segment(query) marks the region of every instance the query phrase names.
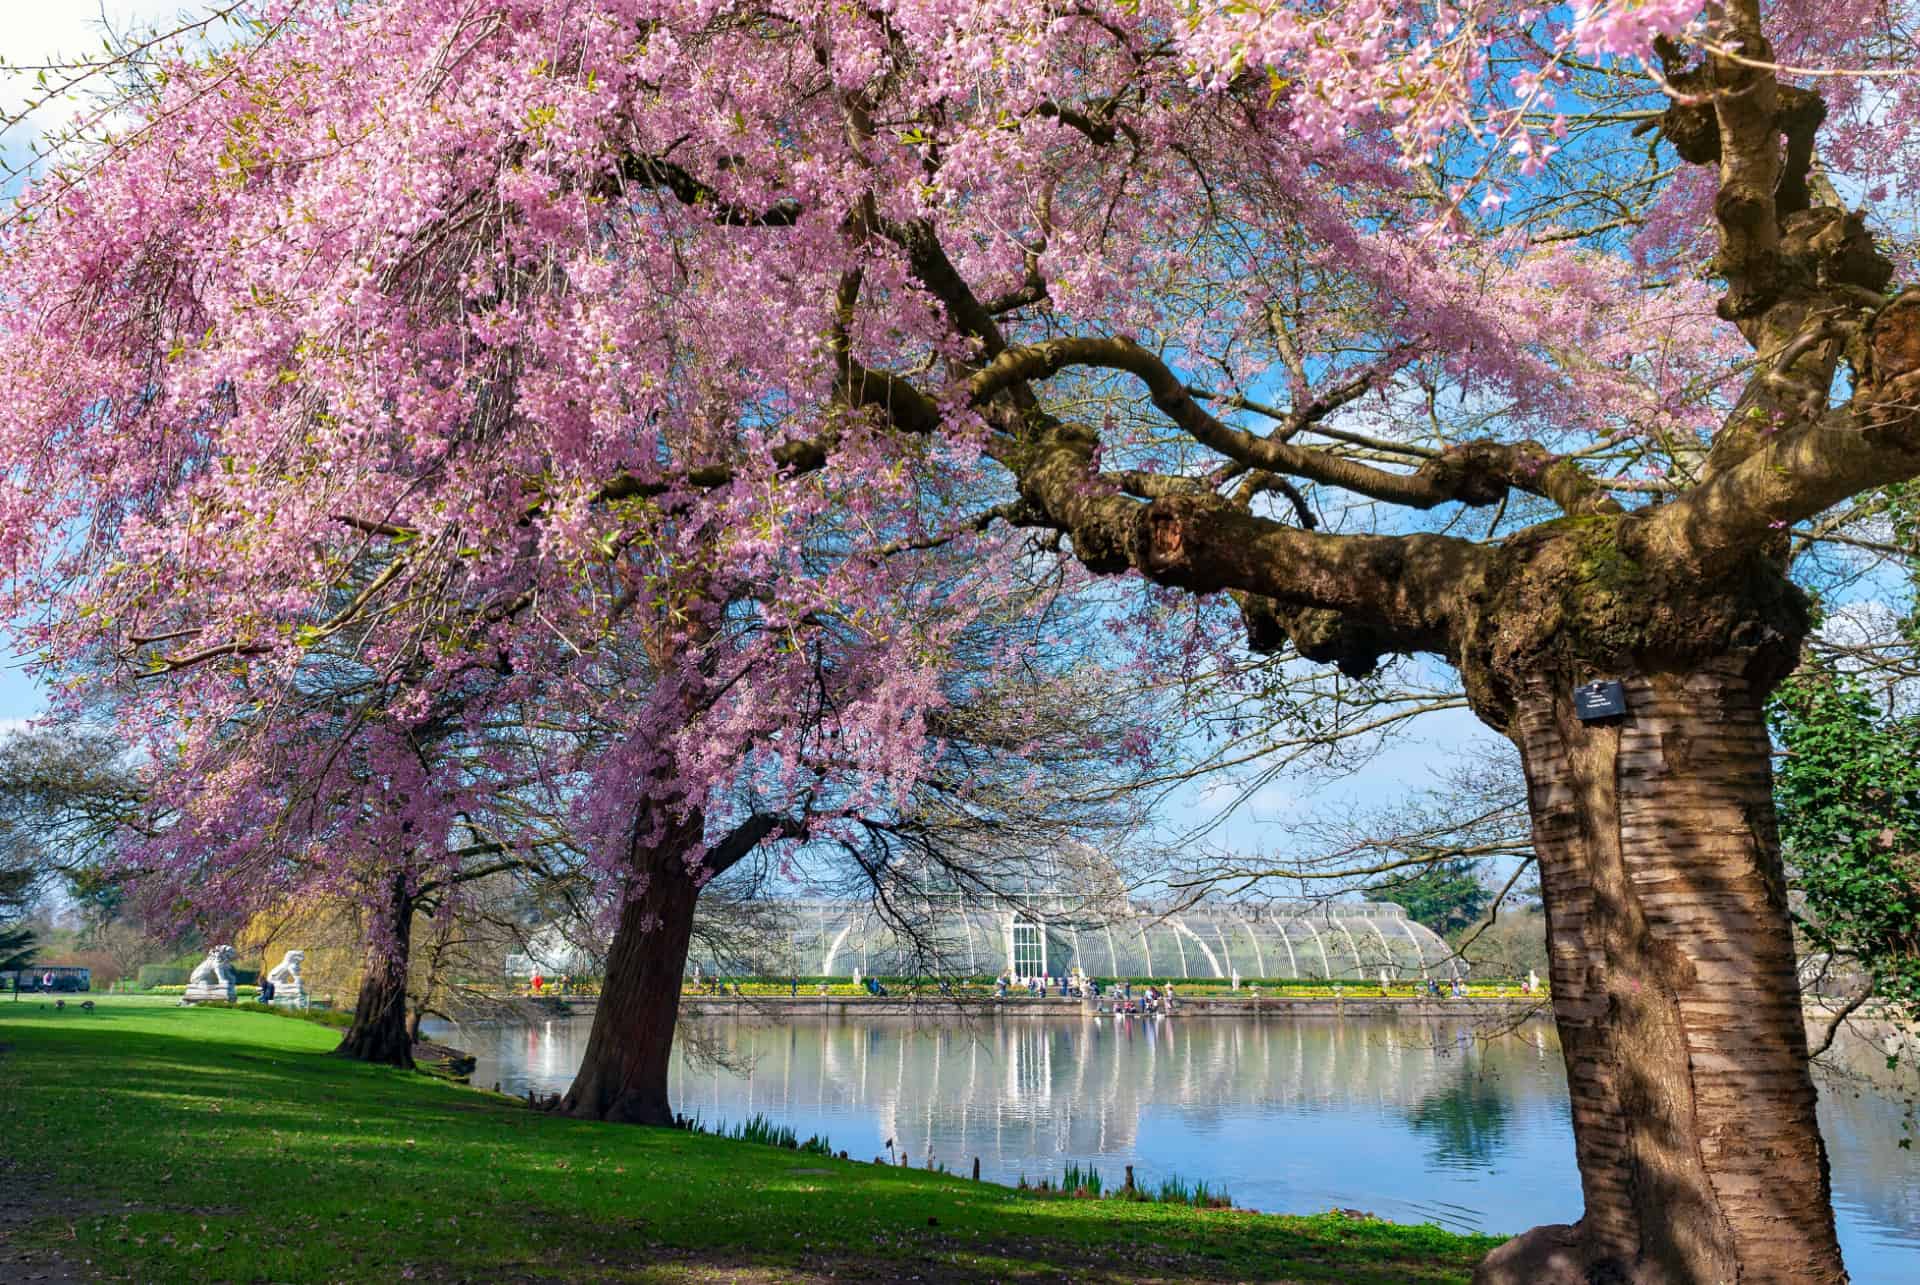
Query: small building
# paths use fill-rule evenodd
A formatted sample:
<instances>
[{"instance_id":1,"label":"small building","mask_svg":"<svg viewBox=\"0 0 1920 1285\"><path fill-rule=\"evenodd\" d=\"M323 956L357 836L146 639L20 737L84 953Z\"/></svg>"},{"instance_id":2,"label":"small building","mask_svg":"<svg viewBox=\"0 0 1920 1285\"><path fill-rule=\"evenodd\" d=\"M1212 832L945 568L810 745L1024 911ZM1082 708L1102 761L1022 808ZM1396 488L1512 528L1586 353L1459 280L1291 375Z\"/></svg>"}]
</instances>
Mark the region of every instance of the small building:
<instances>
[{"instance_id":1,"label":"small building","mask_svg":"<svg viewBox=\"0 0 1920 1285\"><path fill-rule=\"evenodd\" d=\"M28 992L67 993L91 991L91 974L89 966L36 965L14 972L0 972L0 989Z\"/></svg>"}]
</instances>

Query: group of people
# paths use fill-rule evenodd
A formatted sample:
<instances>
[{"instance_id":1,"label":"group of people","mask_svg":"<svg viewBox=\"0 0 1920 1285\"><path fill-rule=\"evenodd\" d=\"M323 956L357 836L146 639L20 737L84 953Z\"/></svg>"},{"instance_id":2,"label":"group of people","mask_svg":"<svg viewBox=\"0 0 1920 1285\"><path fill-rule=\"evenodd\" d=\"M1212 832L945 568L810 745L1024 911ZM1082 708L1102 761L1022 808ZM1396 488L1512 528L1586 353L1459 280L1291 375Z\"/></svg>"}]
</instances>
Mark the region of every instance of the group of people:
<instances>
[{"instance_id":1,"label":"group of people","mask_svg":"<svg viewBox=\"0 0 1920 1285\"><path fill-rule=\"evenodd\" d=\"M1176 1005L1176 994L1171 982L1162 989L1150 984L1137 1001L1133 996L1131 982L1122 982L1115 988L1110 1009L1105 1003L1099 1006L1102 1012L1110 1011L1117 1015L1154 1015L1173 1012Z\"/></svg>"},{"instance_id":2,"label":"group of people","mask_svg":"<svg viewBox=\"0 0 1920 1285\"><path fill-rule=\"evenodd\" d=\"M1005 998L1009 992L1023 992L1034 997L1044 998L1052 993L1063 997L1081 997L1091 985L1097 989L1097 984L1077 974L1065 976L1041 975L1016 975L1009 972L1001 975L996 982L996 998Z\"/></svg>"},{"instance_id":3,"label":"group of people","mask_svg":"<svg viewBox=\"0 0 1920 1285\"><path fill-rule=\"evenodd\" d=\"M1518 989L1522 995L1531 996L1540 993L1540 980L1536 972L1531 968L1526 976L1518 980ZM1440 998L1443 994L1440 982L1431 976L1426 976L1417 988L1430 997ZM1464 980L1456 975L1449 982L1445 993L1453 998L1465 998L1467 993ZM1382 996L1390 993L1390 980L1387 971L1383 969L1379 975L1379 991Z\"/></svg>"},{"instance_id":4,"label":"group of people","mask_svg":"<svg viewBox=\"0 0 1920 1285\"><path fill-rule=\"evenodd\" d=\"M1019 975L1009 971L1000 975L995 984L995 998L1004 1000L1011 994L1023 994L1035 998L1045 998L1052 995L1096 1003L1100 1012L1120 1014L1159 1013L1172 1011L1175 1001L1174 987L1169 983L1163 990L1150 984L1136 1000L1131 982L1123 980L1106 987L1098 980L1076 970L1066 975Z\"/></svg>"},{"instance_id":5,"label":"group of people","mask_svg":"<svg viewBox=\"0 0 1920 1285\"><path fill-rule=\"evenodd\" d=\"M1009 971L1002 973L996 981L995 990L996 998L1004 998L1011 992L1021 992L1040 999L1054 994L1064 998L1083 998L1100 994L1099 983L1076 970L1066 975L1017 975Z\"/></svg>"},{"instance_id":6,"label":"group of people","mask_svg":"<svg viewBox=\"0 0 1920 1285\"><path fill-rule=\"evenodd\" d=\"M557 993L563 995L572 995L576 985L570 974L563 975L556 986L537 969L529 980L528 995L537 998L545 994Z\"/></svg>"}]
</instances>

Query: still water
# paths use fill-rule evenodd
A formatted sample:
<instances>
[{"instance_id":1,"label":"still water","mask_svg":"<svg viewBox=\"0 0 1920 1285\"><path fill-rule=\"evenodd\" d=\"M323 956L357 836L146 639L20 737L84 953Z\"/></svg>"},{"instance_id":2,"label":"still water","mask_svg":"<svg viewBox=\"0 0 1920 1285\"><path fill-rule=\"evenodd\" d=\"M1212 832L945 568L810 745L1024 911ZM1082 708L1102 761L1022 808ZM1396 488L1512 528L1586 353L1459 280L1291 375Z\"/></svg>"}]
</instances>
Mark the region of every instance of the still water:
<instances>
[{"instance_id":1,"label":"still water","mask_svg":"<svg viewBox=\"0 0 1920 1285\"><path fill-rule=\"evenodd\" d=\"M806 1018L774 1024L713 1018L698 1023L702 1040L721 1050L723 1065L681 1054L672 1074L674 1108L715 1125L761 1113L805 1136L818 1133L856 1158L872 1159L892 1138L918 1168L932 1161L964 1174L978 1155L984 1179L1059 1178L1066 1164L1094 1165L1114 1185L1129 1163L1145 1185L1173 1175L1225 1187L1239 1206L1286 1213L1357 1207L1389 1219L1499 1232L1576 1219L1580 1206L1562 1063L1552 1026L1537 1022L1491 1040L1469 1021L1401 1020L1080 1019L1011 1016L996 1021ZM1920 1278L1920 1153L1898 1145L1914 1135L1904 1102L1864 1085L1823 1085L1820 1118L1830 1150L1841 1239L1856 1285L1907 1285ZM584 1050L589 1022L575 1018L532 1027L472 1027L438 1034L479 1056L473 1082L512 1091L564 1092Z\"/></svg>"}]
</instances>

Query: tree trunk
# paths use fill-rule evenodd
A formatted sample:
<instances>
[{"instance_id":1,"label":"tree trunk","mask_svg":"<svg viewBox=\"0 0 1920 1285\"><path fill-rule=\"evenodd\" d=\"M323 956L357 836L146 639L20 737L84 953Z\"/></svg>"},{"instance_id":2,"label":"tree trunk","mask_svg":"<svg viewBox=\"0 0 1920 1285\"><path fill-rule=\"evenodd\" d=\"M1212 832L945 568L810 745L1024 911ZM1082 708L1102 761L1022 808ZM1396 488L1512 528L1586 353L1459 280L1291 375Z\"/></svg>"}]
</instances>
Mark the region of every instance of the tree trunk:
<instances>
[{"instance_id":1,"label":"tree trunk","mask_svg":"<svg viewBox=\"0 0 1920 1285\"><path fill-rule=\"evenodd\" d=\"M1549 926L1553 1006L1565 1056L1586 1213L1574 1227L1539 1227L1491 1254L1475 1277L1483 1285L1608 1282L1654 1285L1845 1281L1835 1234L1826 1154L1819 1134L1772 801L1770 760L1760 692L1730 658L1687 673L1656 673L1628 679L1628 713L1612 723L1581 724L1572 711L1570 681L1543 679L1522 696L1512 733L1521 747Z\"/></svg>"},{"instance_id":2,"label":"tree trunk","mask_svg":"<svg viewBox=\"0 0 1920 1285\"><path fill-rule=\"evenodd\" d=\"M414 1065L411 1049L413 1043L407 1024L407 992L411 933L414 905L405 877L397 874L390 882L381 921L370 926L365 969L352 1024L336 1051L339 1056L411 1069Z\"/></svg>"},{"instance_id":3,"label":"tree trunk","mask_svg":"<svg viewBox=\"0 0 1920 1285\"><path fill-rule=\"evenodd\" d=\"M610 951L584 1060L560 1108L566 1115L629 1124L670 1125L674 1122L666 1085L698 889L683 860L701 833L698 814L692 821L670 829L664 841L637 857L635 874L644 878L644 887L624 905Z\"/></svg>"}]
</instances>

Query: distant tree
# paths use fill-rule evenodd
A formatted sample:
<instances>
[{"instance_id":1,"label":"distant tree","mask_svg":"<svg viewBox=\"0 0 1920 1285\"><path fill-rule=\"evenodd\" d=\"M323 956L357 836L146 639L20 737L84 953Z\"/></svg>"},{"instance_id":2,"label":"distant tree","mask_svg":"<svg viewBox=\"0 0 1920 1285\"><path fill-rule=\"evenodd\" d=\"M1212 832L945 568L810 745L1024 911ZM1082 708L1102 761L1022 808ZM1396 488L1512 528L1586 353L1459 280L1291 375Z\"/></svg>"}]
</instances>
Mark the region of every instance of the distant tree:
<instances>
[{"instance_id":1,"label":"distant tree","mask_svg":"<svg viewBox=\"0 0 1920 1285\"><path fill-rule=\"evenodd\" d=\"M1469 859L1455 859L1430 865L1414 874L1377 883L1362 893L1368 902L1397 903L1405 909L1409 917L1446 937L1475 923L1494 899L1494 893L1480 878L1481 862Z\"/></svg>"},{"instance_id":2,"label":"distant tree","mask_svg":"<svg viewBox=\"0 0 1920 1285\"><path fill-rule=\"evenodd\" d=\"M1888 713L1856 678L1824 668L1805 669L1782 687L1771 709L1780 756L1776 777L1776 798L1783 847L1793 885L1804 897L1795 914L1806 941L1815 950L1857 963L1872 983L1855 1001L1879 996L1911 1016L1920 1015L1920 718Z\"/></svg>"},{"instance_id":3,"label":"distant tree","mask_svg":"<svg viewBox=\"0 0 1920 1285\"><path fill-rule=\"evenodd\" d=\"M160 956L165 944L154 939L119 875L108 867L121 840L139 829L145 791L138 768L119 739L89 723L77 720L48 724L0 738L0 879L11 877L18 884L20 905L32 900L47 886L60 885L79 922L70 942L63 943L40 932L38 953L93 966L96 984L107 984Z\"/></svg>"},{"instance_id":4,"label":"distant tree","mask_svg":"<svg viewBox=\"0 0 1920 1285\"><path fill-rule=\"evenodd\" d=\"M45 880L64 879L71 897L89 917L112 918L120 908L123 889L103 872L103 860L136 821L144 793L137 769L128 759L123 743L101 729L76 721L45 726L0 737L0 870L28 870L22 893L37 892Z\"/></svg>"},{"instance_id":5,"label":"distant tree","mask_svg":"<svg viewBox=\"0 0 1920 1285\"><path fill-rule=\"evenodd\" d=\"M88 896L81 903L90 910L92 894L112 898L113 891L86 878L85 871L117 823L130 787L128 775L113 766L119 751L97 734L72 726L13 733L0 739L0 972L26 967L47 943L25 920L47 884L62 874L79 877Z\"/></svg>"},{"instance_id":6,"label":"distant tree","mask_svg":"<svg viewBox=\"0 0 1920 1285\"><path fill-rule=\"evenodd\" d=\"M0 972L11 972L25 967L32 962L35 951L33 932L19 923L28 903L34 872L25 866L9 867L0 864Z\"/></svg>"}]
</instances>

